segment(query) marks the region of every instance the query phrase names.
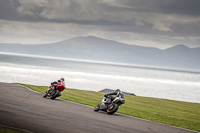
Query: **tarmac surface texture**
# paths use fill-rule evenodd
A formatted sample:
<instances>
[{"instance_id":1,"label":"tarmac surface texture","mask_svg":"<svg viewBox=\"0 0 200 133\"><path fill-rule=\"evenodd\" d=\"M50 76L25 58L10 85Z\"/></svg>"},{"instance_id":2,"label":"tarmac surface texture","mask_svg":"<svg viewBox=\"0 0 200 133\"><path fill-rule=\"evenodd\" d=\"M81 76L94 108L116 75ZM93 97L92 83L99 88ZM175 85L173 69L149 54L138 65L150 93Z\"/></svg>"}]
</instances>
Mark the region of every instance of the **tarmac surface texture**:
<instances>
[{"instance_id":1,"label":"tarmac surface texture","mask_svg":"<svg viewBox=\"0 0 200 133\"><path fill-rule=\"evenodd\" d=\"M127 116L116 113L117 114L109 115L104 112L94 112L92 107L89 107L71 102L64 100L58 99L52 100L48 98L43 98L42 94L31 91L25 87L15 84L4 83L0 83L0 120L0 124L15 128L20 129L31 132L40 133L65 133L63 132L72 133L90 133L88 132L97 133L103 132L108 133L185 133L196 132L189 130L175 127L162 124L141 119Z\"/></svg>"}]
</instances>

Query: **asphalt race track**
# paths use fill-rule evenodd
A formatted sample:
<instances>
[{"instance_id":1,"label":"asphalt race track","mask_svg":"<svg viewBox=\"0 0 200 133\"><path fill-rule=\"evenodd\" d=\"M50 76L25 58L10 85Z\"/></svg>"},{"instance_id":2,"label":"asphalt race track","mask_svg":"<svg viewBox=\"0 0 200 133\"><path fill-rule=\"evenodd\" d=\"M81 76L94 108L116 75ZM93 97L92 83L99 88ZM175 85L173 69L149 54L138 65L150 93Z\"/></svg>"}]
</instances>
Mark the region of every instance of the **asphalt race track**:
<instances>
[{"instance_id":1,"label":"asphalt race track","mask_svg":"<svg viewBox=\"0 0 200 133\"><path fill-rule=\"evenodd\" d=\"M27 89L27 88L16 84L0 83L0 120L0 124L32 132L39 133L65 133L63 132L72 133L86 133L90 132L95 133L127 133L125 132L132 133L183 133L196 132L194 131L188 130L170 126L153 122L140 119L119 114L109 115L103 112L94 112L93 108L62 100L58 99L52 100L48 98L46 99L42 97L42 94L36 93Z\"/></svg>"}]
</instances>

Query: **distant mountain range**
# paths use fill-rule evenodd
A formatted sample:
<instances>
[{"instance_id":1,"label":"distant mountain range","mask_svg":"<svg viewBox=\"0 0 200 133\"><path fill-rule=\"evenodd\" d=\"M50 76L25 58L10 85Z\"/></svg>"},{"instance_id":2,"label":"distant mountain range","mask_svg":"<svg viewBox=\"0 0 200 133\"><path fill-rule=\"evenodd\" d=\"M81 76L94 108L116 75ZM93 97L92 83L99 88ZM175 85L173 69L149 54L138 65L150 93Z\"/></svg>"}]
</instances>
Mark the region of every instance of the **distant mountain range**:
<instances>
[{"instance_id":1,"label":"distant mountain range","mask_svg":"<svg viewBox=\"0 0 200 133\"><path fill-rule=\"evenodd\" d=\"M63 41L55 43L47 44L36 45L14 44L10 44L0 43L0 52L5 52L18 53L27 54L40 55L51 56L81 59L85 59L103 61L126 63L132 64L143 65L159 66L176 68L193 69L200 69L200 48L190 48L183 45L179 45L163 50L156 48L148 47L144 47L133 45L129 45L110 40L103 39L91 36L86 37L78 37Z\"/></svg>"}]
</instances>

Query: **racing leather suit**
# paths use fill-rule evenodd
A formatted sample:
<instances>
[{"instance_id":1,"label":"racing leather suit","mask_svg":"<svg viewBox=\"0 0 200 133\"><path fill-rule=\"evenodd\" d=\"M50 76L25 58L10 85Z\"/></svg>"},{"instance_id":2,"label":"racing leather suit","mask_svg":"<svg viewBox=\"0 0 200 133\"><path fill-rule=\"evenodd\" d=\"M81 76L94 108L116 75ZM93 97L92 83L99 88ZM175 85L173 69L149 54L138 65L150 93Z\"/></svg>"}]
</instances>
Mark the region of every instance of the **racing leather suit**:
<instances>
[{"instance_id":1,"label":"racing leather suit","mask_svg":"<svg viewBox=\"0 0 200 133\"><path fill-rule=\"evenodd\" d=\"M122 92L120 91L114 91L113 93L109 93L103 96L107 97L109 94L111 97L112 102L114 99L120 95L121 95L122 98L124 98L124 96ZM111 96L113 95L116 95L116 97Z\"/></svg>"}]
</instances>

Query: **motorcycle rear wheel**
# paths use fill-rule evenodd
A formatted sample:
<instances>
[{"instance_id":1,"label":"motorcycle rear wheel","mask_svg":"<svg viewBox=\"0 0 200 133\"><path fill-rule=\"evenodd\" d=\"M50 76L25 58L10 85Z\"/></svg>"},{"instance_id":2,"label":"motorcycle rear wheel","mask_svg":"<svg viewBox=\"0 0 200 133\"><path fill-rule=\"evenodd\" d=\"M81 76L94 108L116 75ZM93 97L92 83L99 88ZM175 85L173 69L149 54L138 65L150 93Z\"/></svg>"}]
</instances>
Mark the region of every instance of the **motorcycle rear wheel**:
<instances>
[{"instance_id":1,"label":"motorcycle rear wheel","mask_svg":"<svg viewBox=\"0 0 200 133\"><path fill-rule=\"evenodd\" d=\"M117 111L119 107L118 104L113 104L114 107L111 109L107 109L107 114L113 115L111 114L113 114Z\"/></svg>"},{"instance_id":2,"label":"motorcycle rear wheel","mask_svg":"<svg viewBox=\"0 0 200 133\"><path fill-rule=\"evenodd\" d=\"M50 97L51 99L55 99L59 94L60 93L59 90L55 90L57 91L52 95Z\"/></svg>"}]
</instances>

